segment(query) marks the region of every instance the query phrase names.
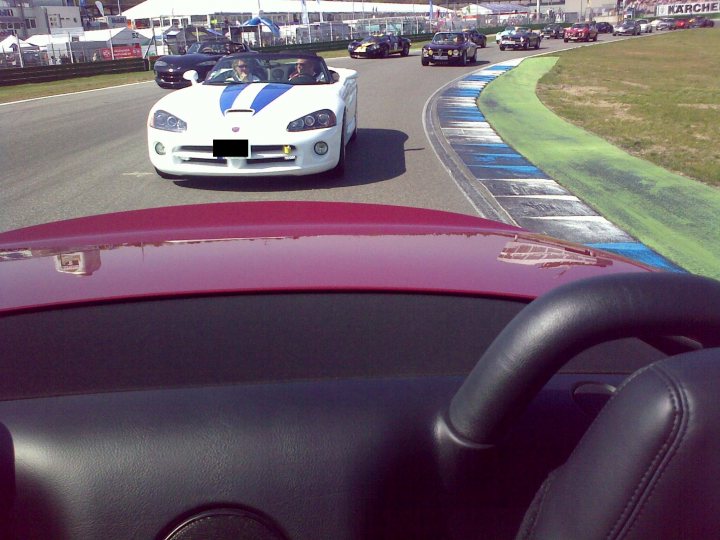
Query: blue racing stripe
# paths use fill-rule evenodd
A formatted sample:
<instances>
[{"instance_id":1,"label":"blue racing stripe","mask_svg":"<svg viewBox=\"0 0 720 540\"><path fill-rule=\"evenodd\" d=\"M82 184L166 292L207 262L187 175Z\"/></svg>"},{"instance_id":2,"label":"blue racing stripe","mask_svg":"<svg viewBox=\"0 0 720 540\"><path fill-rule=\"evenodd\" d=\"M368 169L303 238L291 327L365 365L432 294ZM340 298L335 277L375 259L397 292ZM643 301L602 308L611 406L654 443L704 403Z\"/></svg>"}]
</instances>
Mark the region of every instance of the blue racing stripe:
<instances>
[{"instance_id":1,"label":"blue racing stripe","mask_svg":"<svg viewBox=\"0 0 720 540\"><path fill-rule=\"evenodd\" d=\"M250 86L247 84L232 84L225 88L220 96L219 104L220 104L221 113L224 115L227 110L231 108L238 94Z\"/></svg>"},{"instance_id":2,"label":"blue racing stripe","mask_svg":"<svg viewBox=\"0 0 720 540\"><path fill-rule=\"evenodd\" d=\"M265 107L281 96L292 88L292 85L282 84L267 84L257 95L253 101L250 108L254 110L254 114L256 114Z\"/></svg>"}]
</instances>

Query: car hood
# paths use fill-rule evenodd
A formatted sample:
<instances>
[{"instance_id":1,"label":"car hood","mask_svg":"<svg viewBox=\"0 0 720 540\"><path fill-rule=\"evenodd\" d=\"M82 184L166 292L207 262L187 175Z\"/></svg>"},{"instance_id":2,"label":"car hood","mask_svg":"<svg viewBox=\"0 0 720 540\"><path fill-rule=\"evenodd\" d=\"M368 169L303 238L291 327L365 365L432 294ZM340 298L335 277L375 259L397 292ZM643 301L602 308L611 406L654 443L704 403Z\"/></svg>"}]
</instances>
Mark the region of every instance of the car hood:
<instances>
[{"instance_id":1,"label":"car hood","mask_svg":"<svg viewBox=\"0 0 720 540\"><path fill-rule=\"evenodd\" d=\"M256 82L248 84L218 85L198 84L169 94L156 103L150 111L151 116L158 108L179 116L191 126L195 123L204 125L208 120L226 116L231 109L239 122L258 119L270 122L277 120L290 120L320 109L327 108L335 111L339 99L337 94L338 86L333 84L301 85Z\"/></svg>"},{"instance_id":2,"label":"car hood","mask_svg":"<svg viewBox=\"0 0 720 540\"><path fill-rule=\"evenodd\" d=\"M428 43L425 48L436 50L445 50L456 49L461 48L465 46L465 44L444 44Z\"/></svg>"},{"instance_id":3,"label":"car hood","mask_svg":"<svg viewBox=\"0 0 720 540\"><path fill-rule=\"evenodd\" d=\"M196 66L200 63L209 60L218 59L224 55L218 54L211 54L193 53L195 54L177 55L169 55L158 58L158 61L163 60L169 67L182 68L186 68L192 66Z\"/></svg>"},{"instance_id":4,"label":"car hood","mask_svg":"<svg viewBox=\"0 0 720 540\"><path fill-rule=\"evenodd\" d=\"M0 283L13 283L0 294L0 313L53 306L171 296L283 291L391 290L502 296L529 300L568 281L604 273L648 271L649 267L614 255L528 233L516 227L471 216L431 210L368 204L289 202L248 202L166 207L86 217L0 233Z\"/></svg>"}]
</instances>

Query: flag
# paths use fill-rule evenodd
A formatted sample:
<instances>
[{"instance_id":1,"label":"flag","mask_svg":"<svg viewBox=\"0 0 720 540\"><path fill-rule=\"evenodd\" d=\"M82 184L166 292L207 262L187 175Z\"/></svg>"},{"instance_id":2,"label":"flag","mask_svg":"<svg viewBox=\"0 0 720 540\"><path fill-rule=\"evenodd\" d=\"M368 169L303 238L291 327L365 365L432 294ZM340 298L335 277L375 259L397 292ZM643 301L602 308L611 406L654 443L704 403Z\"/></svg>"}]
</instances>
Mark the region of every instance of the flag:
<instances>
[{"instance_id":1,"label":"flag","mask_svg":"<svg viewBox=\"0 0 720 540\"><path fill-rule=\"evenodd\" d=\"M316 0L319 13L319 20L321 23L324 22L322 9L320 5L320 0Z\"/></svg>"},{"instance_id":2,"label":"flag","mask_svg":"<svg viewBox=\"0 0 720 540\"><path fill-rule=\"evenodd\" d=\"M301 0L302 8L302 23L306 25L309 24L308 12L307 9L306 0Z\"/></svg>"}]
</instances>

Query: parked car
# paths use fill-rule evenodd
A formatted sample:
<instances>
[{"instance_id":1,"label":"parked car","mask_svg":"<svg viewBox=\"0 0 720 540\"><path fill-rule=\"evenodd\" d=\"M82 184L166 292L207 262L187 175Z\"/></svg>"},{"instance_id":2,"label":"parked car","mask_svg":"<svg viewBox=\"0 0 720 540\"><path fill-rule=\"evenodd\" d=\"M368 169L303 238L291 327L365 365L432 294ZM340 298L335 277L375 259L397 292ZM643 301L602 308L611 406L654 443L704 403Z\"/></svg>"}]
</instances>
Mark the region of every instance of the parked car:
<instances>
[{"instance_id":1,"label":"parked car","mask_svg":"<svg viewBox=\"0 0 720 540\"><path fill-rule=\"evenodd\" d=\"M387 57L392 54L397 54L408 57L411 45L411 41L407 38L390 34L369 36L361 40L352 41L348 46L348 52L351 58L382 58Z\"/></svg>"},{"instance_id":2,"label":"parked car","mask_svg":"<svg viewBox=\"0 0 720 540\"><path fill-rule=\"evenodd\" d=\"M592 23L582 22L584 23L575 23L570 27L565 29L563 38L564 42L573 41L583 41L587 42L592 41L597 41L598 37L598 31L596 26Z\"/></svg>"},{"instance_id":3,"label":"parked car","mask_svg":"<svg viewBox=\"0 0 720 540\"><path fill-rule=\"evenodd\" d=\"M612 33L614 29L613 25L611 23L607 22L597 22L596 26L598 33Z\"/></svg>"},{"instance_id":4,"label":"parked car","mask_svg":"<svg viewBox=\"0 0 720 540\"><path fill-rule=\"evenodd\" d=\"M648 19L638 19L635 21L639 24L641 33L652 33L653 29L653 27L651 23Z\"/></svg>"},{"instance_id":5,"label":"parked car","mask_svg":"<svg viewBox=\"0 0 720 540\"><path fill-rule=\"evenodd\" d=\"M422 47L421 58L421 63L424 67L430 64L442 63L446 64L453 63L465 65L469 62L476 62L477 58L477 50L478 46L470 39L469 35L463 32L440 32L435 34L431 42Z\"/></svg>"},{"instance_id":6,"label":"parked car","mask_svg":"<svg viewBox=\"0 0 720 540\"><path fill-rule=\"evenodd\" d=\"M467 34L470 39L480 48L485 48L487 45L487 36L483 33L476 29L466 29L462 31Z\"/></svg>"},{"instance_id":7,"label":"parked car","mask_svg":"<svg viewBox=\"0 0 720 540\"><path fill-rule=\"evenodd\" d=\"M230 53L248 51L247 46L241 43L235 43L228 40L214 40L193 43L187 50L186 54L161 56L154 62L155 81L161 88L170 89L176 89L190 86L190 82L183 77L186 72L193 70L197 73L200 80L204 79L216 63L218 59Z\"/></svg>"},{"instance_id":8,"label":"parked car","mask_svg":"<svg viewBox=\"0 0 720 540\"><path fill-rule=\"evenodd\" d=\"M526 50L530 48L539 49L540 46L541 36L526 27L516 27L516 29L512 32L503 36L499 44L500 51L504 51L506 48L517 49L522 49Z\"/></svg>"},{"instance_id":9,"label":"parked car","mask_svg":"<svg viewBox=\"0 0 720 540\"><path fill-rule=\"evenodd\" d=\"M641 32L640 27L636 20L631 19L627 19L615 27L613 33L614 36L621 35L628 35L635 36L640 35Z\"/></svg>"},{"instance_id":10,"label":"parked car","mask_svg":"<svg viewBox=\"0 0 720 540\"><path fill-rule=\"evenodd\" d=\"M666 30L672 30L676 29L675 19L671 18L662 18L658 20L656 27L657 31Z\"/></svg>"},{"instance_id":11,"label":"parked car","mask_svg":"<svg viewBox=\"0 0 720 540\"><path fill-rule=\"evenodd\" d=\"M542 36L549 39L554 38L559 39L563 37L564 31L564 27L560 24L552 24L545 26L542 30Z\"/></svg>"}]
</instances>

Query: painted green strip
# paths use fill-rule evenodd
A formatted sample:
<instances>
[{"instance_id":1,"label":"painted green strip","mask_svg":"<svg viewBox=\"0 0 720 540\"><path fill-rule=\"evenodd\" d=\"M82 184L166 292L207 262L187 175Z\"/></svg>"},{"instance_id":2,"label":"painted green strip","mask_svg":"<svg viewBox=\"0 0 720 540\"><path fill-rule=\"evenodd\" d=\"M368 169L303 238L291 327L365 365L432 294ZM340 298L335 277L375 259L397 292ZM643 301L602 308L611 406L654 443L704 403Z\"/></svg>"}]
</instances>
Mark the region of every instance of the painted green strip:
<instances>
[{"instance_id":1,"label":"painted green strip","mask_svg":"<svg viewBox=\"0 0 720 540\"><path fill-rule=\"evenodd\" d=\"M554 57L540 57L526 60L517 67L489 84L479 96L478 103L480 110L502 139L562 185L593 207L602 215L669 260L693 273L720 279L720 190L673 173L630 155L605 141L557 117L540 102L535 93L536 83L558 60Z\"/></svg>"}]
</instances>

